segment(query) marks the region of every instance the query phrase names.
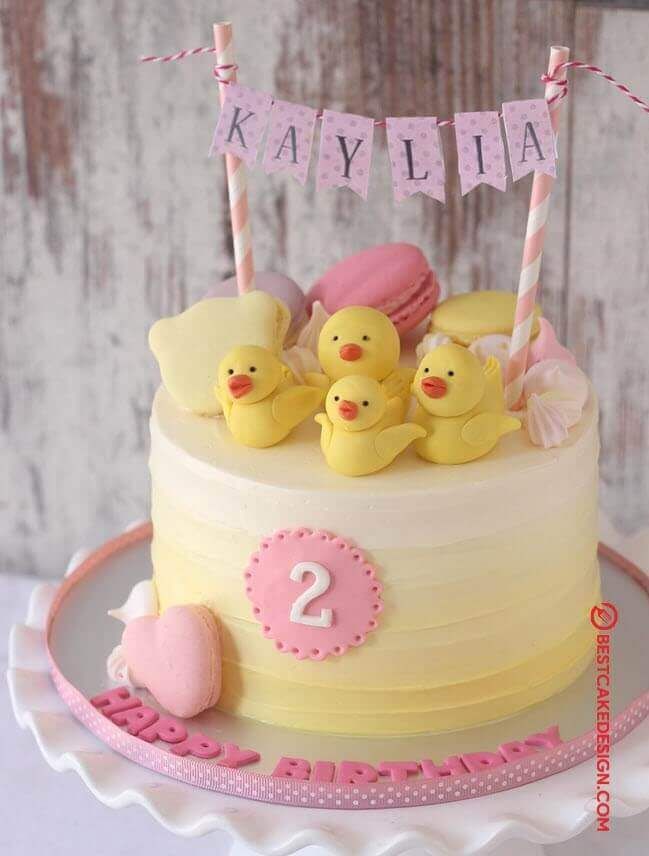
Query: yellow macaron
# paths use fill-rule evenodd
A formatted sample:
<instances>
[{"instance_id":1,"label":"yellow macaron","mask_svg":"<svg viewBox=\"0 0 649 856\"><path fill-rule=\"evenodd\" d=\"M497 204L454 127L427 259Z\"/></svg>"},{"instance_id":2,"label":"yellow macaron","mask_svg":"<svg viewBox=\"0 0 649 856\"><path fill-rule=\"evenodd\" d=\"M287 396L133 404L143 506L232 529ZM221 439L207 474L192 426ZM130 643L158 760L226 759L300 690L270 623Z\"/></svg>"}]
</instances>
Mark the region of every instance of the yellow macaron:
<instances>
[{"instance_id":1,"label":"yellow macaron","mask_svg":"<svg viewBox=\"0 0 649 856\"><path fill-rule=\"evenodd\" d=\"M444 334L450 337L456 343L467 346L477 339L487 335L498 334L511 335L513 327L516 302L516 295L503 291L480 291L453 295L438 305L431 315L430 332ZM532 339L539 333L538 319L541 315L540 307L535 306L535 314L532 331Z\"/></svg>"}]
</instances>

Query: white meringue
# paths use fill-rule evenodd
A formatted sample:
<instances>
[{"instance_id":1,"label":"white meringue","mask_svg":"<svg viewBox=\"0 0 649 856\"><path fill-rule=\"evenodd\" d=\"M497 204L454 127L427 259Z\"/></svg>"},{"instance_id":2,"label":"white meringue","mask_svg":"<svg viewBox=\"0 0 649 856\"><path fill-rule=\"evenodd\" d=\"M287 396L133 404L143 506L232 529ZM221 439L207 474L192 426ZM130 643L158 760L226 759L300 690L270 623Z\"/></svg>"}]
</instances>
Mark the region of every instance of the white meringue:
<instances>
[{"instance_id":1,"label":"white meringue","mask_svg":"<svg viewBox=\"0 0 649 856\"><path fill-rule=\"evenodd\" d=\"M451 338L445 334L441 333L426 333L416 347L415 351L418 364L424 357L424 356L442 345L448 344L452 342Z\"/></svg>"},{"instance_id":2,"label":"white meringue","mask_svg":"<svg viewBox=\"0 0 649 856\"><path fill-rule=\"evenodd\" d=\"M568 426L565 418L556 402L546 397L532 393L527 402L527 408L524 420L525 427L532 443L547 449L553 447L560 446L568 436Z\"/></svg>"},{"instance_id":3,"label":"white meringue","mask_svg":"<svg viewBox=\"0 0 649 856\"><path fill-rule=\"evenodd\" d=\"M294 375L297 383L305 383L305 374L309 372L321 372L320 364L316 356L309 348L296 345L283 352L282 357L282 361L290 368Z\"/></svg>"},{"instance_id":4,"label":"white meringue","mask_svg":"<svg viewBox=\"0 0 649 856\"><path fill-rule=\"evenodd\" d=\"M565 402L563 406L563 414L568 420L568 428L577 423L589 396L589 383L585 374L574 364L558 359L548 359L535 364L525 374L523 385L523 397L527 401L532 394L543 396L548 393L554 404L559 400Z\"/></svg>"},{"instance_id":5,"label":"white meringue","mask_svg":"<svg viewBox=\"0 0 649 856\"><path fill-rule=\"evenodd\" d=\"M575 365L560 359L548 359L535 364L526 373L523 385L523 396L526 402L525 427L532 443L547 448L559 446L568 436L568 429L578 423L589 395L589 384L585 374Z\"/></svg>"},{"instance_id":6,"label":"white meringue","mask_svg":"<svg viewBox=\"0 0 649 856\"><path fill-rule=\"evenodd\" d=\"M121 606L107 611L108 615L121 621L125 624L138 617L158 614L157 594L152 579L140 581L133 586L125 603Z\"/></svg>"},{"instance_id":7,"label":"white meringue","mask_svg":"<svg viewBox=\"0 0 649 856\"><path fill-rule=\"evenodd\" d=\"M305 325L300 331L297 337L296 346L310 350L313 354L317 356L318 348L318 342L321 330L328 319L330 315L319 301L315 301L312 305L310 318Z\"/></svg>"},{"instance_id":8,"label":"white meringue","mask_svg":"<svg viewBox=\"0 0 649 856\"><path fill-rule=\"evenodd\" d=\"M109 679L116 683L130 686L134 688L137 686L128 668L124 654L122 644L115 647L109 655L106 662L106 668Z\"/></svg>"},{"instance_id":9,"label":"white meringue","mask_svg":"<svg viewBox=\"0 0 649 856\"><path fill-rule=\"evenodd\" d=\"M491 355L494 356L500 364L502 372L504 373L508 359L511 338L503 334L490 334L477 339L469 345L469 349L480 361L484 366Z\"/></svg>"}]
</instances>

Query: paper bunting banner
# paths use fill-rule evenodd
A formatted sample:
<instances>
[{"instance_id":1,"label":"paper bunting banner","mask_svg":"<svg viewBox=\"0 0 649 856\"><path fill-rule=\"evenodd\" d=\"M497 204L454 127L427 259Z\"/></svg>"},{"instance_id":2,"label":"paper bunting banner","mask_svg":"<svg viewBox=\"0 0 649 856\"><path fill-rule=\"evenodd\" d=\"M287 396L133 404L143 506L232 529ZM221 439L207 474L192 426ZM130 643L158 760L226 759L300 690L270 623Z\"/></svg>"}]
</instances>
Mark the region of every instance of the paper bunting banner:
<instances>
[{"instance_id":1,"label":"paper bunting banner","mask_svg":"<svg viewBox=\"0 0 649 856\"><path fill-rule=\"evenodd\" d=\"M317 112L309 107L280 100L274 102L270 115L268 134L263 162L266 173L273 173L284 169L295 177L302 185L306 184Z\"/></svg>"},{"instance_id":2,"label":"paper bunting banner","mask_svg":"<svg viewBox=\"0 0 649 856\"><path fill-rule=\"evenodd\" d=\"M455 114L455 127L461 190L461 194L465 195L480 184L486 183L503 192L506 188L506 175L505 150L500 129L500 120L497 112L471 112Z\"/></svg>"},{"instance_id":3,"label":"paper bunting banner","mask_svg":"<svg viewBox=\"0 0 649 856\"><path fill-rule=\"evenodd\" d=\"M509 152L510 163L513 181L516 181L533 171L541 172L556 178L556 158L555 141L547 102L543 99L534 99L503 103L503 116Z\"/></svg>"},{"instance_id":4,"label":"paper bunting banner","mask_svg":"<svg viewBox=\"0 0 649 856\"><path fill-rule=\"evenodd\" d=\"M227 96L214 132L210 154L229 152L254 167L266 125L268 129L262 167L268 173L286 171L304 185L307 180L318 113L308 106L275 99L271 95L232 82L228 87ZM398 202L420 192L444 204L446 173L438 119L431 117L390 117L385 120L394 198ZM364 116L325 110L322 115L317 173L317 189L347 187L363 198L367 198L372 157L375 120ZM488 184L503 192L506 188L507 176L505 145L501 132L499 112L456 113L454 121L461 192L464 196L480 184ZM556 147L547 103L543 98L503 103L503 114L512 175L514 182L535 170L556 177Z\"/></svg>"},{"instance_id":5,"label":"paper bunting banner","mask_svg":"<svg viewBox=\"0 0 649 856\"><path fill-rule=\"evenodd\" d=\"M371 164L374 126L373 119L357 115L324 110L322 120L321 137L317 173L317 188L348 187L364 199L367 197Z\"/></svg>"},{"instance_id":6,"label":"paper bunting banner","mask_svg":"<svg viewBox=\"0 0 649 856\"><path fill-rule=\"evenodd\" d=\"M392 176L392 181L395 200L399 202L416 193L421 192L436 199L441 202L445 203L445 170L443 153L440 142L436 117L388 117L386 121L387 137Z\"/></svg>"},{"instance_id":7,"label":"paper bunting banner","mask_svg":"<svg viewBox=\"0 0 649 856\"><path fill-rule=\"evenodd\" d=\"M255 164L261 139L264 132L273 100L271 95L232 82L227 88L226 99L216 126L209 154L229 152L239 158L251 168Z\"/></svg>"}]
</instances>

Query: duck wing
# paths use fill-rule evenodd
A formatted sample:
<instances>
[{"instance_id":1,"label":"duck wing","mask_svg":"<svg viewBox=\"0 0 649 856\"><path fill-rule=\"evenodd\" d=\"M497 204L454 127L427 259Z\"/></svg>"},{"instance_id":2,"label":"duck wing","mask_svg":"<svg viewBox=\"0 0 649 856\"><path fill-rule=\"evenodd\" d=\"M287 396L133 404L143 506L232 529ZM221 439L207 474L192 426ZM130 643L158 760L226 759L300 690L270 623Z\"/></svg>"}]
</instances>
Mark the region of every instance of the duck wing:
<instances>
[{"instance_id":1,"label":"duck wing","mask_svg":"<svg viewBox=\"0 0 649 856\"><path fill-rule=\"evenodd\" d=\"M504 434L517 430L521 427L521 421L504 413L494 413L489 412L476 415L467 421L461 429L461 439L470 446L481 447L485 445L493 444Z\"/></svg>"},{"instance_id":2,"label":"duck wing","mask_svg":"<svg viewBox=\"0 0 649 856\"><path fill-rule=\"evenodd\" d=\"M303 385L295 385L277 394L273 401L272 408L273 418L282 426L292 428L302 421L314 410L319 406L324 397L324 390L314 387Z\"/></svg>"},{"instance_id":3,"label":"duck wing","mask_svg":"<svg viewBox=\"0 0 649 856\"><path fill-rule=\"evenodd\" d=\"M379 458L384 461L390 462L399 454L407 448L407 446L415 440L426 436L426 430L421 426L411 423L405 423L388 427L379 432L375 438L374 443L375 450Z\"/></svg>"},{"instance_id":4,"label":"duck wing","mask_svg":"<svg viewBox=\"0 0 649 856\"><path fill-rule=\"evenodd\" d=\"M499 362L494 356L490 356L484 366L483 371L486 382L485 392L480 404L480 409L498 412L504 411L504 394L501 367Z\"/></svg>"},{"instance_id":5,"label":"duck wing","mask_svg":"<svg viewBox=\"0 0 649 856\"><path fill-rule=\"evenodd\" d=\"M221 392L220 388L218 384L213 387L214 394L217 400L221 405L226 422L228 423L232 407L232 402L229 397Z\"/></svg>"},{"instance_id":6,"label":"duck wing","mask_svg":"<svg viewBox=\"0 0 649 856\"><path fill-rule=\"evenodd\" d=\"M321 434L320 443L322 451L326 454L331 442L333 434L333 425L327 414L324 412L314 415L314 421L321 426Z\"/></svg>"}]
</instances>

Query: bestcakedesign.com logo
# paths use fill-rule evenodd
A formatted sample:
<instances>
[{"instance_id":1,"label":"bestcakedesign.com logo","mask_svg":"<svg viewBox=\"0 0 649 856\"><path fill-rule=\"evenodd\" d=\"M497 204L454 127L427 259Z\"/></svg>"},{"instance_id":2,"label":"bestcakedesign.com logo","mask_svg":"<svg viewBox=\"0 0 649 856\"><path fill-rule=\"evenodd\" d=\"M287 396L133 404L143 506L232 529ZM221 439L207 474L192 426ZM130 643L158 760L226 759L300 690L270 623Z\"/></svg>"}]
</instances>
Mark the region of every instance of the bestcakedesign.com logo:
<instances>
[{"instance_id":1,"label":"bestcakedesign.com logo","mask_svg":"<svg viewBox=\"0 0 649 856\"><path fill-rule=\"evenodd\" d=\"M591 608L590 621L596 631L595 679L596 703L596 747L595 762L596 778L595 791L597 820L596 827L597 831L609 832L611 827L610 803L611 799L611 742L612 698L612 641L611 632L619 621L619 611L613 603L603 602Z\"/></svg>"},{"instance_id":2,"label":"bestcakedesign.com logo","mask_svg":"<svg viewBox=\"0 0 649 856\"><path fill-rule=\"evenodd\" d=\"M609 602L603 602L592 607L590 615L591 624L598 630L605 631L613 629L619 620L619 614L615 605Z\"/></svg>"}]
</instances>

